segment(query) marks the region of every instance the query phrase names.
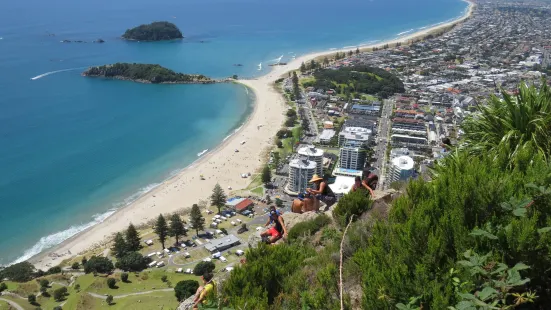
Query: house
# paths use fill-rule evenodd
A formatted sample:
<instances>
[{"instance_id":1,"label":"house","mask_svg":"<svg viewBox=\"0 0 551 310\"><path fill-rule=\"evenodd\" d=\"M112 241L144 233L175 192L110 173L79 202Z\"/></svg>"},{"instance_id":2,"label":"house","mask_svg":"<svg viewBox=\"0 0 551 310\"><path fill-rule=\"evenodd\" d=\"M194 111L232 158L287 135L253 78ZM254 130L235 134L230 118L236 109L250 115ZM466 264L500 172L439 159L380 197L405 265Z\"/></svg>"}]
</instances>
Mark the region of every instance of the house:
<instances>
[{"instance_id":1,"label":"house","mask_svg":"<svg viewBox=\"0 0 551 310\"><path fill-rule=\"evenodd\" d=\"M235 209L237 212L241 212L247 210L249 210L253 205L254 207L254 202L251 200L247 198L235 205Z\"/></svg>"},{"instance_id":2,"label":"house","mask_svg":"<svg viewBox=\"0 0 551 310\"><path fill-rule=\"evenodd\" d=\"M223 251L227 249L240 244L240 240L236 237L231 234L227 236L222 238L212 240L211 242L205 245L205 249L212 253Z\"/></svg>"}]
</instances>

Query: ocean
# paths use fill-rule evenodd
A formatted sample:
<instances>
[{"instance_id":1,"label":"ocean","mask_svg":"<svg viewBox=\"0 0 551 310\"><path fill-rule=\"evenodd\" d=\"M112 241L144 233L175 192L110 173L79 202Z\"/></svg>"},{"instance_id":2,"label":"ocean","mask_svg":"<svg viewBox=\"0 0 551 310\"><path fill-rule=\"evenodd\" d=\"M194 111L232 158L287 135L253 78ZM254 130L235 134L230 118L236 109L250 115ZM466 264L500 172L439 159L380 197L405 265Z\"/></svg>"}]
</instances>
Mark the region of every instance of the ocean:
<instances>
[{"instance_id":1,"label":"ocean","mask_svg":"<svg viewBox=\"0 0 551 310\"><path fill-rule=\"evenodd\" d=\"M458 0L339 0L262 1L258 0L175 0L155 1L137 0L105 1L38 0L12 1L0 2L0 265L24 260L59 243L102 220L196 160L200 151L213 148L243 123L252 110L253 99L243 86L232 84L200 85L150 85L121 81L86 78L79 75L86 67L117 62L157 63L174 70L186 73L199 73L218 78L230 76L255 77L269 72L269 64L279 59L284 62L306 53L360 45L397 37L462 15L468 4ZM182 41L145 43L123 41L118 38L127 28L159 20L174 22L186 36ZM87 43L61 43L62 40L81 40ZM91 42L99 38L106 41L102 44Z\"/></svg>"}]
</instances>

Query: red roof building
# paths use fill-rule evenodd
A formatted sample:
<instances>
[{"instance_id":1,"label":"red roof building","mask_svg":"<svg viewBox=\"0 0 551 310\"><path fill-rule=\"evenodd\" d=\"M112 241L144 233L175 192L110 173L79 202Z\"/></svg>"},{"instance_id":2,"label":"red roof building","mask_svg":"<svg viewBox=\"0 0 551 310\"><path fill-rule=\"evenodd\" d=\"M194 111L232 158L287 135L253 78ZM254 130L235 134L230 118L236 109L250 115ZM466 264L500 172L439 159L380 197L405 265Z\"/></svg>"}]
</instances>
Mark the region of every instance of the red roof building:
<instances>
[{"instance_id":1,"label":"red roof building","mask_svg":"<svg viewBox=\"0 0 551 310\"><path fill-rule=\"evenodd\" d=\"M246 210L250 207L254 205L254 202L251 200L247 198L246 198L235 206L235 210L238 212L240 212Z\"/></svg>"}]
</instances>

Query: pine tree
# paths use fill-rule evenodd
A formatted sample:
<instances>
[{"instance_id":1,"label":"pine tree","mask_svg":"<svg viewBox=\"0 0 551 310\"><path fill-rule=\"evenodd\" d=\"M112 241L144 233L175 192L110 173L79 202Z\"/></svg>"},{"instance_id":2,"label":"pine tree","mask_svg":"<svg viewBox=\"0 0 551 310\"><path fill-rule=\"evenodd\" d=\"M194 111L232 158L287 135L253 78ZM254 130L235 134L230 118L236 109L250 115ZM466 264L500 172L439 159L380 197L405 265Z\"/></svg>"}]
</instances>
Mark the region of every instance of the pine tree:
<instances>
[{"instance_id":1,"label":"pine tree","mask_svg":"<svg viewBox=\"0 0 551 310\"><path fill-rule=\"evenodd\" d=\"M329 59L326 57L324 57L323 62L323 63L326 67L329 63Z\"/></svg>"},{"instance_id":2,"label":"pine tree","mask_svg":"<svg viewBox=\"0 0 551 310\"><path fill-rule=\"evenodd\" d=\"M302 72L305 72L306 71L306 67L304 62L302 62L299 70Z\"/></svg>"},{"instance_id":3,"label":"pine tree","mask_svg":"<svg viewBox=\"0 0 551 310\"><path fill-rule=\"evenodd\" d=\"M176 243L178 243L178 240L179 236L185 236L186 232L182 221L179 215L175 214L171 216L171 221L169 231L169 235L175 237Z\"/></svg>"},{"instance_id":4,"label":"pine tree","mask_svg":"<svg viewBox=\"0 0 551 310\"><path fill-rule=\"evenodd\" d=\"M120 233L117 233L114 239L114 243L111 249L111 251L115 257L120 258L127 254L127 248L128 250L127 244L124 239L122 233L118 232Z\"/></svg>"},{"instance_id":5,"label":"pine tree","mask_svg":"<svg viewBox=\"0 0 551 310\"><path fill-rule=\"evenodd\" d=\"M198 235L199 230L204 230L205 219L202 215L198 205L197 204L193 204L190 215L190 223L195 230L196 230L196 234Z\"/></svg>"},{"instance_id":6,"label":"pine tree","mask_svg":"<svg viewBox=\"0 0 551 310\"><path fill-rule=\"evenodd\" d=\"M131 223L128 227L125 234L126 239L126 243L128 251L131 252L139 251L141 248L140 238L136 229L134 225Z\"/></svg>"},{"instance_id":7,"label":"pine tree","mask_svg":"<svg viewBox=\"0 0 551 310\"><path fill-rule=\"evenodd\" d=\"M160 214L157 220L155 227L155 232L158 236L160 242L161 242L163 250L165 247L165 242L167 238L168 234L168 228L167 223L165 219L162 214Z\"/></svg>"},{"instance_id":8,"label":"pine tree","mask_svg":"<svg viewBox=\"0 0 551 310\"><path fill-rule=\"evenodd\" d=\"M261 178L263 183L265 184L269 184L267 183L271 182L271 173L270 169L268 165L266 165L263 169Z\"/></svg>"},{"instance_id":9,"label":"pine tree","mask_svg":"<svg viewBox=\"0 0 551 310\"><path fill-rule=\"evenodd\" d=\"M360 51L358 47L355 52L356 54L360 54Z\"/></svg>"},{"instance_id":10,"label":"pine tree","mask_svg":"<svg viewBox=\"0 0 551 310\"><path fill-rule=\"evenodd\" d=\"M227 197L226 196L223 190L219 184L216 184L213 190L211 197L211 205L216 206L218 209L218 213L220 213L221 209L221 208L225 206Z\"/></svg>"}]
</instances>

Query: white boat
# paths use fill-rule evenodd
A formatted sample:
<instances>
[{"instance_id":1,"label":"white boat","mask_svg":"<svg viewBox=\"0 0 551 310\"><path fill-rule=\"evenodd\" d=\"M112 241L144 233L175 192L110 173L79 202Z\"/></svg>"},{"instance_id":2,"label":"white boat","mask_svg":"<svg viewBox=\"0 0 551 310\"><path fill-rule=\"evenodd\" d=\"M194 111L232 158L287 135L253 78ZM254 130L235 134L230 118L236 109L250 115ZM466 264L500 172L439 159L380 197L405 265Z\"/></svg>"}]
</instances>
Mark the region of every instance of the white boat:
<instances>
[{"instance_id":1,"label":"white boat","mask_svg":"<svg viewBox=\"0 0 551 310\"><path fill-rule=\"evenodd\" d=\"M197 156L199 157L203 155L207 152L208 152L208 149L207 149L203 150L203 151L198 153Z\"/></svg>"},{"instance_id":2,"label":"white boat","mask_svg":"<svg viewBox=\"0 0 551 310\"><path fill-rule=\"evenodd\" d=\"M259 63L258 68L259 71L262 70L262 63Z\"/></svg>"}]
</instances>

